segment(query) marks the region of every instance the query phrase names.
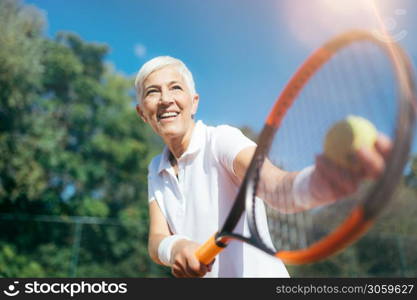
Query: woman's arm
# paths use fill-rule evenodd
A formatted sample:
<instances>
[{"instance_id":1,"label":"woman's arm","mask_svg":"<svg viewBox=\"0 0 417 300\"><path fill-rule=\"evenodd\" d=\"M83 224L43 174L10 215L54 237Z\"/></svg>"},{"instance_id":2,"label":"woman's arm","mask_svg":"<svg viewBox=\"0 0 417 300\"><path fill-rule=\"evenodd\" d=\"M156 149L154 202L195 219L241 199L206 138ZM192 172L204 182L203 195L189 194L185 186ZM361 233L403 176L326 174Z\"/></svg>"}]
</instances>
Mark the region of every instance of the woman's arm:
<instances>
[{"instance_id":1,"label":"woman's arm","mask_svg":"<svg viewBox=\"0 0 417 300\"><path fill-rule=\"evenodd\" d=\"M273 165L269 160L265 160L261 175L262 184L258 189L257 195L275 209L285 213L292 213L315 207L336 201L349 195L356 191L361 181L366 178L375 179L380 176L385 167L385 162L388 157L392 147L391 141L381 134L377 140L375 146L375 151L370 151L365 149L361 149L356 153L356 157L362 166L362 170L358 172L354 172L338 167L330 161L322 154L317 156L314 168L308 179L307 195L304 195L303 200L308 199L308 203L299 203L294 200L294 182L300 172L287 172ZM256 147L248 147L239 152L233 162L234 172L238 179L242 181L255 151ZM279 197L275 196L279 193Z\"/></svg>"},{"instance_id":2,"label":"woman's arm","mask_svg":"<svg viewBox=\"0 0 417 300\"><path fill-rule=\"evenodd\" d=\"M179 239L172 245L170 266L173 274L176 277L201 277L211 270L211 265L207 266L199 262L195 256L195 253L199 246L199 244L186 239ZM166 265L159 259L158 250L161 243L165 238L172 236L171 232L165 218L160 209L156 201L152 201L149 207L150 223L148 245L148 251L151 258L154 262L161 265Z\"/></svg>"},{"instance_id":3,"label":"woman's arm","mask_svg":"<svg viewBox=\"0 0 417 300\"><path fill-rule=\"evenodd\" d=\"M296 206L293 200L292 193L293 182L298 172L287 172L275 166L267 159L266 159L262 168L261 176L263 184L258 189L257 196L271 205L276 209L283 212L289 213L301 210L301 208ZM242 181L256 149L256 147L249 147L240 151L233 162L234 171L240 182ZM271 195L275 195L279 193L281 197L274 197L275 199L279 199L279 202L270 203L269 199Z\"/></svg>"},{"instance_id":4,"label":"woman's arm","mask_svg":"<svg viewBox=\"0 0 417 300\"><path fill-rule=\"evenodd\" d=\"M148 252L151 258L155 263L163 265L163 263L159 260L158 255L158 248L161 241L165 238L171 235L168 225L156 201L152 201L150 204L149 209L150 224L148 242Z\"/></svg>"}]
</instances>

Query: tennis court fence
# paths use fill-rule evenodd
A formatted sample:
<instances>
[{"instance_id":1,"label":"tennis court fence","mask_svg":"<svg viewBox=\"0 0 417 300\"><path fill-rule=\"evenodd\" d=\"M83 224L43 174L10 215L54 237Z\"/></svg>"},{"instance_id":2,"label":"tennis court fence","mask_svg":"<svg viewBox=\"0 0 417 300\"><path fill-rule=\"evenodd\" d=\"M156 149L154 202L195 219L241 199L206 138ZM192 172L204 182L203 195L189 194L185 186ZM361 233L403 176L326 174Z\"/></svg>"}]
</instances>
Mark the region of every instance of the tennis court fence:
<instances>
[{"instance_id":1,"label":"tennis court fence","mask_svg":"<svg viewBox=\"0 0 417 300\"><path fill-rule=\"evenodd\" d=\"M113 219L77 216L59 216L0 214L0 276L5 277L170 277L170 271L153 263L147 253L147 235L148 223L139 221L128 223ZM305 266L287 266L292 277L417 277L417 236L370 232L357 243L343 252L325 261Z\"/></svg>"}]
</instances>

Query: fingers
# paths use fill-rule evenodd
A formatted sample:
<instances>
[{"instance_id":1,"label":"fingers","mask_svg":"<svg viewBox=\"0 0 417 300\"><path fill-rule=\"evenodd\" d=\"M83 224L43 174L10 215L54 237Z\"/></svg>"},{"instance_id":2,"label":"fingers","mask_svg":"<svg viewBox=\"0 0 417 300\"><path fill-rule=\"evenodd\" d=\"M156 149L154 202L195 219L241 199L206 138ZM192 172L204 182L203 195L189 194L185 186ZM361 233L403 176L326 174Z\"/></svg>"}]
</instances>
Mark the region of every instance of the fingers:
<instances>
[{"instance_id":1,"label":"fingers","mask_svg":"<svg viewBox=\"0 0 417 300\"><path fill-rule=\"evenodd\" d=\"M389 138L382 134L379 134L377 140L375 144L375 150L365 149L360 149L357 153L357 159L361 162L364 173L366 178L376 179L381 175L384 170L385 166L385 161L387 160L392 149L392 143Z\"/></svg>"},{"instance_id":2,"label":"fingers","mask_svg":"<svg viewBox=\"0 0 417 300\"><path fill-rule=\"evenodd\" d=\"M204 264L200 263L195 257L191 257L188 261L188 273L193 277L201 277L205 275L208 271L208 267Z\"/></svg>"},{"instance_id":3,"label":"fingers","mask_svg":"<svg viewBox=\"0 0 417 300\"><path fill-rule=\"evenodd\" d=\"M360 149L357 153L357 158L360 162L362 166L362 169L366 178L375 179L381 175L385 168L385 161L387 160L392 149L392 143L389 138L382 134L379 134L376 142L375 143L375 149Z\"/></svg>"},{"instance_id":4,"label":"fingers","mask_svg":"<svg viewBox=\"0 0 417 300\"><path fill-rule=\"evenodd\" d=\"M361 162L362 168L363 171L366 178L375 179L379 177L382 173L385 167L385 162L384 158L380 154L375 151L362 148L364 149L360 149L357 153L357 157L360 162Z\"/></svg>"},{"instance_id":5,"label":"fingers","mask_svg":"<svg viewBox=\"0 0 417 300\"><path fill-rule=\"evenodd\" d=\"M177 278L185 278L186 276L186 274L181 264L175 264L172 266L171 273Z\"/></svg>"},{"instance_id":6,"label":"fingers","mask_svg":"<svg viewBox=\"0 0 417 300\"><path fill-rule=\"evenodd\" d=\"M321 155L316 158L316 167L317 171L324 182L321 186L321 188L327 189L327 194L331 194L331 197L336 199L353 193L357 190L360 180L361 175L352 171L347 170L343 168L339 167L327 159L324 155Z\"/></svg>"},{"instance_id":7,"label":"fingers","mask_svg":"<svg viewBox=\"0 0 417 300\"><path fill-rule=\"evenodd\" d=\"M203 277L207 272L211 271L211 266L210 268L207 266L201 263L198 260L190 258L192 259L187 260L183 262L176 262L172 267L172 273L175 277L180 278L196 278Z\"/></svg>"},{"instance_id":8,"label":"fingers","mask_svg":"<svg viewBox=\"0 0 417 300\"><path fill-rule=\"evenodd\" d=\"M375 149L383 156L384 160L387 160L392 149L392 143L390 139L386 136L383 134L379 134L377 140L375 144Z\"/></svg>"},{"instance_id":9,"label":"fingers","mask_svg":"<svg viewBox=\"0 0 417 300\"><path fill-rule=\"evenodd\" d=\"M196 257L195 254L196 249L200 246L196 243L188 241L184 242L182 247L175 255L173 259L173 263L171 271L174 276L178 278L188 278L203 277L206 273L211 271L212 263L209 265L202 264Z\"/></svg>"},{"instance_id":10,"label":"fingers","mask_svg":"<svg viewBox=\"0 0 417 300\"><path fill-rule=\"evenodd\" d=\"M208 266L207 264L208 272L211 272L212 271L212 267L215 261L215 258Z\"/></svg>"}]
</instances>

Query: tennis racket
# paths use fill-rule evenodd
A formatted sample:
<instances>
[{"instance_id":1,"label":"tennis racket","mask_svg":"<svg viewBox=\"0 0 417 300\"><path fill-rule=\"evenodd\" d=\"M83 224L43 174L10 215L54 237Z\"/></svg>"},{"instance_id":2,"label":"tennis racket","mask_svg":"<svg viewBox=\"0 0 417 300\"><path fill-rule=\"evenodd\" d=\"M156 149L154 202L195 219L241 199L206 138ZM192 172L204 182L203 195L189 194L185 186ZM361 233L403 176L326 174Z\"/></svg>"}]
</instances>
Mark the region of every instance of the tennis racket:
<instances>
[{"instance_id":1,"label":"tennis racket","mask_svg":"<svg viewBox=\"0 0 417 300\"><path fill-rule=\"evenodd\" d=\"M370 32L357 30L347 32L331 39L309 57L292 77L276 101L266 120L257 142L257 148L243 180L233 206L222 228L205 242L195 254L202 263L209 264L233 239L245 242L281 259L285 264L306 264L324 259L345 248L359 238L374 224L375 220L392 200L394 191L402 176L408 157L412 140L416 108L416 97L412 67L406 54L397 44L384 42ZM265 160L286 171L297 171L314 164L317 154L323 153L323 142L330 127L339 120L345 119L349 115L357 115L370 121L378 130L391 139L392 147L382 175L373 180L364 180L354 193L329 205L320 206L312 209L290 213L293 204L281 189L267 194L260 192L266 184L261 175ZM246 215L250 234L246 236L233 232L242 215ZM271 208L270 203L278 202L284 209Z\"/></svg>"}]
</instances>

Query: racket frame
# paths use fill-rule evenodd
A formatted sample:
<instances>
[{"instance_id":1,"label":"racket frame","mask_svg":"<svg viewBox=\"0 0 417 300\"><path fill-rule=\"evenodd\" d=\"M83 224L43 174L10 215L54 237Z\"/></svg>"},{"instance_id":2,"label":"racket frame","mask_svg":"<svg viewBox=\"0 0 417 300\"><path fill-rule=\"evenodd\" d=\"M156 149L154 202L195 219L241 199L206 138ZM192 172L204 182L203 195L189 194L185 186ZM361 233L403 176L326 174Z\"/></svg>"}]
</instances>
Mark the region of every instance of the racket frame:
<instances>
[{"instance_id":1,"label":"racket frame","mask_svg":"<svg viewBox=\"0 0 417 300\"><path fill-rule=\"evenodd\" d=\"M372 225L375 219L391 199L396 186L400 180L402 171L408 159L414 128L416 109L416 96L411 64L406 54L400 47L393 43L388 45L369 32L361 30L353 30L339 35L332 39L310 55L293 76L275 102L273 107L268 116L258 139L258 145L253 156L231 210L222 228L202 245L195 254L202 263L208 264L224 249L231 240L238 240L249 244L267 253L279 258L286 264L306 264L321 260L342 250L362 236ZM288 110L311 77L340 50L357 41L367 41L377 45L385 51L392 62L397 81L399 104L396 123L394 144L391 154L386 163L386 168L378 181L373 187L361 200L346 219L328 235L304 249L276 251L264 243L258 231L253 203L257 188L256 179L270 148L273 138ZM246 237L232 232L246 210L250 235Z\"/></svg>"}]
</instances>

